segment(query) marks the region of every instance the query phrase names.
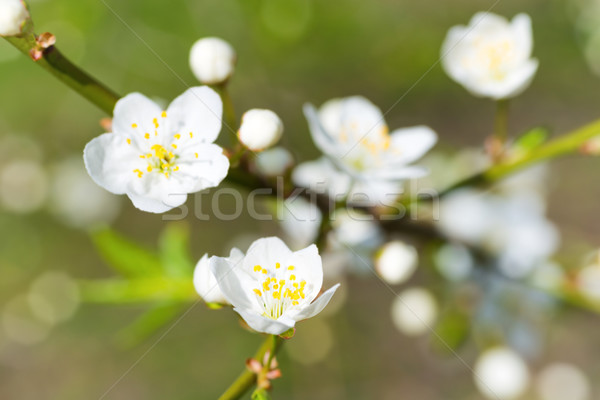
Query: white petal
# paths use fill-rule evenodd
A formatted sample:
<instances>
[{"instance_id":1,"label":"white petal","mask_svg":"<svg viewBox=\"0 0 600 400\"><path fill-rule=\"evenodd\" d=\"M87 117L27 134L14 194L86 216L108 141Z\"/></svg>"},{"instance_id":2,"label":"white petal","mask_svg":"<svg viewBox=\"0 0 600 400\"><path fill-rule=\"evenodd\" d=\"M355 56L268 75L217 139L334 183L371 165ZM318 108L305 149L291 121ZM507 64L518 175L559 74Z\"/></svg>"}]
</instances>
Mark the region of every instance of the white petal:
<instances>
[{"instance_id":1,"label":"white petal","mask_svg":"<svg viewBox=\"0 0 600 400\"><path fill-rule=\"evenodd\" d=\"M461 82L468 77L468 71L462 64L462 60L470 44L470 40L467 36L469 31L467 27L460 25L451 28L448 32L441 49L441 62L445 72L453 79L459 82Z\"/></svg>"},{"instance_id":2,"label":"white petal","mask_svg":"<svg viewBox=\"0 0 600 400\"><path fill-rule=\"evenodd\" d=\"M246 253L246 257L243 261L243 269L246 271L253 271L254 266L259 265L263 268L269 271L275 271L276 262L282 263L289 259L292 254L291 250L287 246L282 240L276 237L268 237L259 239L252 243L252 244Z\"/></svg>"},{"instance_id":3,"label":"white petal","mask_svg":"<svg viewBox=\"0 0 600 400\"><path fill-rule=\"evenodd\" d=\"M246 322L251 328L259 332L275 335L281 334L294 327L296 321L283 316L276 320L271 319L258 314L247 311L236 307L234 309Z\"/></svg>"},{"instance_id":4,"label":"white petal","mask_svg":"<svg viewBox=\"0 0 600 400\"><path fill-rule=\"evenodd\" d=\"M303 106L304 113L309 125L309 129L313 140L316 146L325 154L335 155L338 153L337 146L337 139L325 129L321 122L317 111L312 104L307 104Z\"/></svg>"},{"instance_id":5,"label":"white petal","mask_svg":"<svg viewBox=\"0 0 600 400\"><path fill-rule=\"evenodd\" d=\"M323 280L323 273L322 262L317 246L313 244L303 249L295 252L285 261L285 266L294 266L294 272L298 280L304 279L306 282L306 296L305 301L310 302L317 296L321 289Z\"/></svg>"},{"instance_id":6,"label":"white petal","mask_svg":"<svg viewBox=\"0 0 600 400\"><path fill-rule=\"evenodd\" d=\"M217 281L210 268L209 257L206 253L198 262L194 271L193 281L195 289L205 302L210 303L220 303L224 304L228 303L219 288Z\"/></svg>"},{"instance_id":7,"label":"white petal","mask_svg":"<svg viewBox=\"0 0 600 400\"><path fill-rule=\"evenodd\" d=\"M386 156L385 165L409 164L420 158L436 144L437 140L437 135L432 129L426 126L416 126L414 127L398 129L392 132L390 137L391 141L390 149Z\"/></svg>"},{"instance_id":8,"label":"white petal","mask_svg":"<svg viewBox=\"0 0 600 400\"><path fill-rule=\"evenodd\" d=\"M292 177L293 182L297 185L308 188L317 193L327 193L331 198L343 197L347 194L351 186L351 177L345 173L340 172L329 159L323 157L317 160L300 164L293 170Z\"/></svg>"},{"instance_id":9,"label":"white petal","mask_svg":"<svg viewBox=\"0 0 600 400\"><path fill-rule=\"evenodd\" d=\"M513 31L514 39L514 44L517 46L516 50L519 58L523 60L530 58L533 47L533 35L531 18L526 13L521 13L516 15L511 22L511 27Z\"/></svg>"},{"instance_id":10,"label":"white petal","mask_svg":"<svg viewBox=\"0 0 600 400\"><path fill-rule=\"evenodd\" d=\"M221 129L222 121L222 102L220 96L213 90L205 85L201 87L194 87L187 90L170 104L167 110L167 118L169 126L169 132L173 134L178 133L187 138L192 131L194 140L211 143L217 138Z\"/></svg>"},{"instance_id":11,"label":"white petal","mask_svg":"<svg viewBox=\"0 0 600 400\"><path fill-rule=\"evenodd\" d=\"M402 182L397 180L395 181L386 180L381 178L367 178L356 181L351 190L347 198L349 203L376 206L381 206L393 204L404 191L404 186Z\"/></svg>"},{"instance_id":12,"label":"white petal","mask_svg":"<svg viewBox=\"0 0 600 400\"><path fill-rule=\"evenodd\" d=\"M508 20L505 18L496 14L489 12L477 12L471 19L469 24L469 28L470 28L478 33L482 33L497 32L495 31L506 29L508 25Z\"/></svg>"},{"instance_id":13,"label":"white petal","mask_svg":"<svg viewBox=\"0 0 600 400\"><path fill-rule=\"evenodd\" d=\"M169 211L174 208L178 207L185 203L187 199L187 194L181 193L174 193L171 195L167 194L166 196L159 195L154 197L129 192L127 195L130 199L135 207L141 211L159 214Z\"/></svg>"},{"instance_id":14,"label":"white petal","mask_svg":"<svg viewBox=\"0 0 600 400\"><path fill-rule=\"evenodd\" d=\"M377 170L373 170L368 172L363 175L367 183L372 180L382 181L395 181L421 178L429 174L429 170L427 168L418 166L394 166L392 165L388 167L383 167Z\"/></svg>"},{"instance_id":15,"label":"white petal","mask_svg":"<svg viewBox=\"0 0 600 400\"><path fill-rule=\"evenodd\" d=\"M172 173L171 178L180 180L182 185L188 193L192 193L197 192L206 188L218 186L227 175L229 168L229 160L223 153L223 149L215 144L211 144L197 143L199 144L183 147L178 159L177 163L179 170Z\"/></svg>"},{"instance_id":16,"label":"white petal","mask_svg":"<svg viewBox=\"0 0 600 400\"><path fill-rule=\"evenodd\" d=\"M129 183L135 176L133 170L140 167L139 157L136 154L133 146L128 145L124 137L110 133L105 133L91 140L86 146L84 150L84 160L87 171L96 184L115 194L124 194L127 190Z\"/></svg>"},{"instance_id":17,"label":"white petal","mask_svg":"<svg viewBox=\"0 0 600 400\"><path fill-rule=\"evenodd\" d=\"M220 257L211 257L209 261L210 268L214 275L221 291L223 295L234 307L247 310L254 310L258 312L261 310L253 293L255 286L255 280L251 278L248 274L244 272L242 266L243 262ZM248 296L252 292L252 297Z\"/></svg>"},{"instance_id":18,"label":"white petal","mask_svg":"<svg viewBox=\"0 0 600 400\"><path fill-rule=\"evenodd\" d=\"M297 321L310 318L316 315L322 311L329 302L337 289L339 288L340 284L338 283L329 289L320 296L313 302L308 306L303 309L298 313L292 317Z\"/></svg>"},{"instance_id":19,"label":"white petal","mask_svg":"<svg viewBox=\"0 0 600 400\"><path fill-rule=\"evenodd\" d=\"M521 94L530 84L534 77L538 67L538 61L534 58L523 63L516 69L509 72L504 80L499 81L491 80L483 82L471 81L463 83L465 86L473 95L489 97L497 100L511 98Z\"/></svg>"},{"instance_id":20,"label":"white petal","mask_svg":"<svg viewBox=\"0 0 600 400\"><path fill-rule=\"evenodd\" d=\"M112 124L112 129L114 133L133 138L142 138L145 132L155 132L155 127L152 120L155 118L160 118L161 110L157 104L145 96L139 93L131 93L120 99L115 106ZM137 124L137 128L133 128L133 124Z\"/></svg>"}]
</instances>

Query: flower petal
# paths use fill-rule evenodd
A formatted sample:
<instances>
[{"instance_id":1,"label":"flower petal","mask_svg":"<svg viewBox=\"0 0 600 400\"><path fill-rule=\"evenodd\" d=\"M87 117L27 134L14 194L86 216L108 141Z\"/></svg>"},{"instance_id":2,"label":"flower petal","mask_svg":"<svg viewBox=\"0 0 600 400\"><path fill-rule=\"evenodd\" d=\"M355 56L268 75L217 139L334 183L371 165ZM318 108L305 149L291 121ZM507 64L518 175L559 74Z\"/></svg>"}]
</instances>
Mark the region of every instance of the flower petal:
<instances>
[{"instance_id":1,"label":"flower petal","mask_svg":"<svg viewBox=\"0 0 600 400\"><path fill-rule=\"evenodd\" d=\"M292 266L294 267L294 275L296 275L298 280L306 280L305 297L306 295L305 301L308 303L312 302L319 293L321 289L323 280L323 272L322 261L317 246L313 244L303 249L295 252L283 262L285 267Z\"/></svg>"},{"instance_id":2,"label":"flower petal","mask_svg":"<svg viewBox=\"0 0 600 400\"><path fill-rule=\"evenodd\" d=\"M432 129L426 126L417 126L413 127L398 129L392 132L390 136L391 141L389 154L386 158L385 163L389 165L409 164L420 158L436 144L437 140L437 135Z\"/></svg>"},{"instance_id":3,"label":"flower petal","mask_svg":"<svg viewBox=\"0 0 600 400\"><path fill-rule=\"evenodd\" d=\"M310 318L316 315L322 311L329 302L337 289L339 288L340 284L338 283L326 291L316 299L316 300L296 314L291 316L294 320L299 321Z\"/></svg>"},{"instance_id":4,"label":"flower petal","mask_svg":"<svg viewBox=\"0 0 600 400\"><path fill-rule=\"evenodd\" d=\"M516 54L515 56L524 61L531 57L533 46L533 35L531 18L526 13L521 13L516 15L511 22L511 27L515 38L514 42L517 47L515 50Z\"/></svg>"},{"instance_id":5,"label":"flower petal","mask_svg":"<svg viewBox=\"0 0 600 400\"><path fill-rule=\"evenodd\" d=\"M246 256L243 262L243 269L248 272L253 271L254 266L259 265L263 268L269 271L275 271L275 266L277 262L282 263L289 259L292 254L291 250L287 246L282 240L276 237L269 237L259 239L253 242L246 253Z\"/></svg>"},{"instance_id":6,"label":"flower petal","mask_svg":"<svg viewBox=\"0 0 600 400\"><path fill-rule=\"evenodd\" d=\"M211 257L209 261L210 267L216 279L223 296L227 299L229 303L238 308L248 310L254 310L261 313L261 309L258 304L254 295L250 296L248 295L254 291L256 281L243 270L243 261L236 258L231 259L220 257Z\"/></svg>"},{"instance_id":7,"label":"flower petal","mask_svg":"<svg viewBox=\"0 0 600 400\"><path fill-rule=\"evenodd\" d=\"M313 140L315 144L324 154L328 154L334 156L337 152L337 139L328 132L321 122L318 112L312 104L306 103L303 108L304 113L309 125L309 129ZM336 124L329 120L328 120L330 126Z\"/></svg>"},{"instance_id":8,"label":"flower petal","mask_svg":"<svg viewBox=\"0 0 600 400\"><path fill-rule=\"evenodd\" d=\"M194 140L207 143L211 143L218 137L222 124L222 102L220 96L212 89L207 86L194 87L187 90L170 104L167 110L167 118L170 134L180 133L185 139L189 137L190 131Z\"/></svg>"},{"instance_id":9,"label":"flower petal","mask_svg":"<svg viewBox=\"0 0 600 400\"><path fill-rule=\"evenodd\" d=\"M309 189L317 193L327 193L332 198L340 198L345 196L351 188L351 179L349 175L338 170L330 160L324 156L317 160L303 163L299 165L293 170L292 179L295 184Z\"/></svg>"},{"instance_id":10,"label":"flower petal","mask_svg":"<svg viewBox=\"0 0 600 400\"><path fill-rule=\"evenodd\" d=\"M236 307L234 309L246 322L250 327L256 331L274 335L279 335L294 327L296 321L283 316L276 320L265 317L261 315L244 310Z\"/></svg>"},{"instance_id":11,"label":"flower petal","mask_svg":"<svg viewBox=\"0 0 600 400\"><path fill-rule=\"evenodd\" d=\"M197 192L206 188L218 186L227 175L230 165L229 160L223 153L223 149L215 144L199 143L183 148L178 161L179 170L173 173L171 177L180 180L182 187L185 187L188 193L192 193Z\"/></svg>"},{"instance_id":12,"label":"flower petal","mask_svg":"<svg viewBox=\"0 0 600 400\"><path fill-rule=\"evenodd\" d=\"M210 268L209 257L206 253L198 262L194 270L193 281L195 289L205 302L210 303L216 303L227 304L228 302L222 294L216 279Z\"/></svg>"},{"instance_id":13,"label":"flower petal","mask_svg":"<svg viewBox=\"0 0 600 400\"><path fill-rule=\"evenodd\" d=\"M156 103L140 93L131 93L122 98L116 103L113 115L112 128L113 132L119 135L128 136L135 138L142 138L145 132L155 132L155 127L152 119L159 118L161 113L161 109ZM133 123L138 126L135 129Z\"/></svg>"},{"instance_id":14,"label":"flower petal","mask_svg":"<svg viewBox=\"0 0 600 400\"><path fill-rule=\"evenodd\" d=\"M96 184L115 194L124 194L127 190L129 183L134 178L133 170L139 167L140 163L133 147L127 144L126 140L121 136L110 133L105 133L91 140L84 148L84 160L87 171Z\"/></svg>"}]
</instances>

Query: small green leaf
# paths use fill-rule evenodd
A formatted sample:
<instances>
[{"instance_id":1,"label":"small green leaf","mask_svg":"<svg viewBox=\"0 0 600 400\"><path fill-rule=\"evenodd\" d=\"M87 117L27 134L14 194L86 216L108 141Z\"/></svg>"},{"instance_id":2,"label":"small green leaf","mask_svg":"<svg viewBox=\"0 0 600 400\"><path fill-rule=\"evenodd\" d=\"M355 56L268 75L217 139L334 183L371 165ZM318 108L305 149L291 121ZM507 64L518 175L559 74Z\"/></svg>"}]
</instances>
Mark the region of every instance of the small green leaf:
<instances>
[{"instance_id":1,"label":"small green leaf","mask_svg":"<svg viewBox=\"0 0 600 400\"><path fill-rule=\"evenodd\" d=\"M523 134L515 140L514 145L515 149L522 151L528 152L542 145L548 139L549 133L547 129L539 127L532 129Z\"/></svg>"},{"instance_id":2,"label":"small green leaf","mask_svg":"<svg viewBox=\"0 0 600 400\"><path fill-rule=\"evenodd\" d=\"M269 400L272 398L271 397L265 389L259 388L252 393L251 399L254 400Z\"/></svg>"},{"instance_id":3,"label":"small green leaf","mask_svg":"<svg viewBox=\"0 0 600 400\"><path fill-rule=\"evenodd\" d=\"M151 251L119 234L109 228L102 228L91 233L92 240L98 251L107 264L122 275L127 277L154 276L161 274L161 264L157 255Z\"/></svg>"},{"instance_id":4,"label":"small green leaf","mask_svg":"<svg viewBox=\"0 0 600 400\"><path fill-rule=\"evenodd\" d=\"M167 276L176 277L191 277L193 273L194 264L190 256L189 251L190 234L188 225L184 223L170 223L164 230L161 235L159 242L160 258L164 272Z\"/></svg>"},{"instance_id":5,"label":"small green leaf","mask_svg":"<svg viewBox=\"0 0 600 400\"><path fill-rule=\"evenodd\" d=\"M111 303L115 304L130 303L138 303L162 301L181 301L185 302L197 300L197 294L190 279L170 279L162 277L153 277L155 278L137 279L133 280L115 279L80 281L79 284L83 300L87 302L98 303Z\"/></svg>"}]
</instances>

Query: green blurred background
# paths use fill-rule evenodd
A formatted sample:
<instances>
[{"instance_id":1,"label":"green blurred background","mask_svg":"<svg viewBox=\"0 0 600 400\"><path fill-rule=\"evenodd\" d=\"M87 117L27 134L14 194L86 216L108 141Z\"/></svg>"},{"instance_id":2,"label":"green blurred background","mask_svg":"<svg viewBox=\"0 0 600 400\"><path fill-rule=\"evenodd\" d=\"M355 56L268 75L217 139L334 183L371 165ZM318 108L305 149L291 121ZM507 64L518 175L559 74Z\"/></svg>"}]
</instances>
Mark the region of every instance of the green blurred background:
<instances>
[{"instance_id":1,"label":"green blurred background","mask_svg":"<svg viewBox=\"0 0 600 400\"><path fill-rule=\"evenodd\" d=\"M287 129L282 143L302 161L319 155L311 141L300 107L307 101L319 104L333 97L362 94L385 110L402 98L386 117L391 128L427 123L438 132L443 147L479 146L492 129L493 103L472 97L444 74L438 62L440 47L449 26L467 23L474 12L488 10L495 1L473 0L438 1L424 0L196 0L174 1L142 0L79 0L38 0L29 2L37 32L49 31L57 35L57 46L76 63L120 94L136 91L167 101L196 84L188 65L188 52L194 41L203 36L219 36L232 43L238 54L238 66L230 88L237 113L250 108L271 108L281 116ZM49 329L30 322L5 318L0 330L0 399L100 399L120 399L213 399L231 382L260 341L260 337L241 330L229 310L213 311L198 303L170 331L167 325L134 347L118 346L118 333L149 307L144 305L81 305L74 317ZM479 399L470 371L454 356L437 351L432 337L406 338L391 325L389 306L395 296L375 279L349 278L337 300L339 309L304 323L279 357L284 377L275 383L275 399ZM599 117L600 78L594 74L596 56L592 31L581 24L581 13L591 20L584 1L548 0L500 0L491 11L510 17L521 11L532 16L535 41L534 56L540 60L540 69L531 87L512 103L510 128L513 135L540 124L559 134ZM85 144L103 131L98 122L105 115L17 52L7 42L0 42L0 166L23 153L48 169L62 160L79 157ZM76 279L109 277L115 274L97 253L87 232L64 225L45 205L32 212L17 212L9 207L0 208L0 312L20 316L21 303L35 281L49 271L64 271ZM553 163L549 216L560 225L568 255L598 245L600 159L573 157ZM531 362L532 369L554 359L573 362L586 372L600 397L600 349L597 342L598 317L593 313L569 308L554 310L543 355ZM278 233L276 223L255 223L246 215L232 222L189 220L193 261L206 252L223 255L233 244L243 248L252 238ZM138 212L125 200L113 228L152 248L167 223L159 216ZM425 268L413 279L441 294L448 290ZM458 351L470 366L478 353L471 341ZM19 333L34 330L33 339L19 340ZM232 135L223 130L219 142L231 143ZM11 145L15 137L28 138L25 144Z\"/></svg>"}]
</instances>

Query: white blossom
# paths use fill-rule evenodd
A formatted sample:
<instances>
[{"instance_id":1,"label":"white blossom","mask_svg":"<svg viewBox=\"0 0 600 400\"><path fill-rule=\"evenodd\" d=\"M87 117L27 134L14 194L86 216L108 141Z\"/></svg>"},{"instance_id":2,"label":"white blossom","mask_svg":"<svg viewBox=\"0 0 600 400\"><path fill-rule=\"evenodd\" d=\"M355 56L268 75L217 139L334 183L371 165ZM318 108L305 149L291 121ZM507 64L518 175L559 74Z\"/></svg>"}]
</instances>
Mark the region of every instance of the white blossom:
<instances>
[{"instance_id":1,"label":"white blossom","mask_svg":"<svg viewBox=\"0 0 600 400\"><path fill-rule=\"evenodd\" d=\"M529 385L530 377L528 367L521 357L511 349L504 347L497 347L488 350L481 354L474 367L474 380L477 387L484 396L491 400L501 399L506 400L519 398L525 391Z\"/></svg>"},{"instance_id":2,"label":"white blossom","mask_svg":"<svg viewBox=\"0 0 600 400\"><path fill-rule=\"evenodd\" d=\"M390 133L379 108L363 97L355 96L327 101L318 111L310 104L305 105L304 110L313 140L319 149L325 154L326 158L301 165L294 171L293 178L298 185L309 187L314 190L319 189L333 197L343 195L365 195L364 201L373 202L380 202L385 199L394 200L402 191L402 180L425 176L427 172L424 168L408 165L418 159L432 147L437 140L436 134L427 126L419 126L395 130Z\"/></svg>"},{"instance_id":3,"label":"white blossom","mask_svg":"<svg viewBox=\"0 0 600 400\"><path fill-rule=\"evenodd\" d=\"M323 272L321 258L315 244L294 253L279 239L275 237L259 239L252 244L241 261L236 262L226 258L214 257L210 259L210 265L225 298L234 306L234 310L241 316L252 329L269 334L278 335L294 328L296 322L315 316L327 305L339 285L334 286L319 296L323 280Z\"/></svg>"},{"instance_id":4,"label":"white blossom","mask_svg":"<svg viewBox=\"0 0 600 400\"><path fill-rule=\"evenodd\" d=\"M210 258L206 253L198 262L195 268L193 279L194 286L197 292L206 303L230 304L223 295L220 289L217 281L210 267ZM230 253L230 255L227 259L233 264L237 264L243 259L244 255L239 249L233 248Z\"/></svg>"},{"instance_id":5,"label":"white blossom","mask_svg":"<svg viewBox=\"0 0 600 400\"><path fill-rule=\"evenodd\" d=\"M459 25L450 29L442 46L441 55L442 64L446 72L450 77L463 86L474 95L496 99L504 99L516 96L525 90L533 79L538 67L538 60L531 58L533 39L530 17L526 14L519 14L510 21L500 16L487 12L481 12L474 15L468 26Z\"/></svg>"},{"instance_id":6,"label":"white blossom","mask_svg":"<svg viewBox=\"0 0 600 400\"><path fill-rule=\"evenodd\" d=\"M213 37L198 39L191 48L189 61L191 70L199 81L204 84L213 85L222 83L228 80L234 72L236 61L236 53L232 46L227 42L222 39Z\"/></svg>"},{"instance_id":7,"label":"white blossom","mask_svg":"<svg viewBox=\"0 0 600 400\"><path fill-rule=\"evenodd\" d=\"M227 176L229 161L220 147L212 143L217 137L221 128L222 103L218 93L207 87L195 87L188 90L172 102L165 112L155 103L139 93L129 94L116 103L112 125L114 133L105 133L88 143L84 151L84 160L89 174L96 183L114 194L127 194L135 206L143 211L161 213L183 204L187 198L187 194L216 186Z\"/></svg>"},{"instance_id":8,"label":"white blossom","mask_svg":"<svg viewBox=\"0 0 600 400\"><path fill-rule=\"evenodd\" d=\"M0 36L14 36L20 34L22 31L23 26L29 17L29 13L23 1L19 0L0 0Z\"/></svg>"},{"instance_id":9,"label":"white blossom","mask_svg":"<svg viewBox=\"0 0 600 400\"><path fill-rule=\"evenodd\" d=\"M253 109L244 113L238 133L238 138L243 145L253 151L261 151L274 145L279 141L283 133L283 123L276 113L270 110L264 109Z\"/></svg>"},{"instance_id":10,"label":"white blossom","mask_svg":"<svg viewBox=\"0 0 600 400\"><path fill-rule=\"evenodd\" d=\"M390 284L399 284L409 279L415 271L418 265L418 255L415 248L399 240L395 240L387 243L380 249L375 259L375 268L381 278Z\"/></svg>"}]
</instances>

